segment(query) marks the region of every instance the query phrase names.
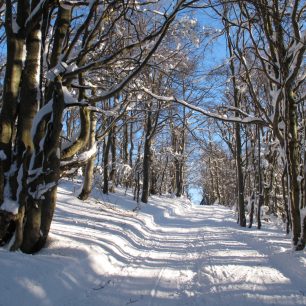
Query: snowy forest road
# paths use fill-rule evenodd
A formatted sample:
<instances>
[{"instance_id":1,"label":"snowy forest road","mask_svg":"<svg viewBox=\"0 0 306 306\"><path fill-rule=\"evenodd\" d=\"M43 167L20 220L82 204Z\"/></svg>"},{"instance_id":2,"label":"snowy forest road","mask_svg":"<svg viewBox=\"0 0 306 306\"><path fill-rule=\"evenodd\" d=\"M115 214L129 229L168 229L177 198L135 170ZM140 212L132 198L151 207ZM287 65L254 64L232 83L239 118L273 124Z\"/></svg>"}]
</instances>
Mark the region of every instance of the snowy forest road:
<instances>
[{"instance_id":1,"label":"snowy forest road","mask_svg":"<svg viewBox=\"0 0 306 306\"><path fill-rule=\"evenodd\" d=\"M232 210L219 206L192 206L186 199L175 199L168 197L152 197L149 204L143 204L139 211L134 212L135 203L130 195L125 196L123 191L101 197L97 191L89 201L81 202L73 195L75 188L72 183L67 181L61 184L56 212L48 246L37 255L30 256L19 253L10 254L5 250L0 250L0 262L1 266L0 283L5 285L1 288L0 306L17 305L30 306L85 306L119 306L123 305L156 306L178 306L182 305L205 306L227 306L306 305L306 253L291 252L290 238L271 224L265 223L262 230L241 228L237 225Z\"/></svg>"}]
</instances>

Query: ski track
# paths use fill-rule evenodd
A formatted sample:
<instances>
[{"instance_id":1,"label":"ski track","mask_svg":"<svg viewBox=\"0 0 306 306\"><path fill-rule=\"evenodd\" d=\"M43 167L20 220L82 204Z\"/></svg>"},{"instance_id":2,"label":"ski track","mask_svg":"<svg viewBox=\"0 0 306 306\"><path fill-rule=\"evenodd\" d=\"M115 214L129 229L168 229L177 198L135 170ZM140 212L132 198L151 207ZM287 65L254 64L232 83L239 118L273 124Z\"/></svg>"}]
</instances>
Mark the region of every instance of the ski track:
<instances>
[{"instance_id":1,"label":"ski track","mask_svg":"<svg viewBox=\"0 0 306 306\"><path fill-rule=\"evenodd\" d=\"M71 182L63 182L59 191L59 199L48 246L36 256L28 256L18 253L12 255L4 250L0 250L0 262L2 269L0 276L0 282L5 285L0 296L0 306L36 306L79 306L83 305L100 306L118 306L125 305L148 306L225 306L306 305L306 264L305 253L295 253L290 250L290 239L279 230L265 223L262 230L240 228L236 223L233 211L219 206L209 207L191 206L185 199L177 200L166 197L152 197L148 205L142 205L140 211L132 212L136 205L130 196L125 196L121 193L102 197L99 193L93 194L101 199L82 202L75 198L70 190L75 190ZM16 299L10 299L13 291Z\"/></svg>"}]
</instances>

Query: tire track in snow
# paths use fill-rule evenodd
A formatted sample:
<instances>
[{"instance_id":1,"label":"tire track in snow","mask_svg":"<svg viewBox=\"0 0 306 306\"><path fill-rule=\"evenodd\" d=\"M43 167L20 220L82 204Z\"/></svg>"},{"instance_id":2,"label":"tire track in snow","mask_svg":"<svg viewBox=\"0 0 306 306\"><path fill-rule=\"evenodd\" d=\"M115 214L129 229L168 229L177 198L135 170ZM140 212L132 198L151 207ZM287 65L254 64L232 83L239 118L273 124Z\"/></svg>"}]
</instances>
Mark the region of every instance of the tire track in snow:
<instances>
[{"instance_id":1,"label":"tire track in snow","mask_svg":"<svg viewBox=\"0 0 306 306\"><path fill-rule=\"evenodd\" d=\"M159 290L157 290L162 278L164 271L165 273L166 267L163 267L160 271L159 273L153 289L152 289L150 293L151 299L149 301L148 306L151 306L155 304L152 304L154 300L156 297L157 291Z\"/></svg>"},{"instance_id":2,"label":"tire track in snow","mask_svg":"<svg viewBox=\"0 0 306 306\"><path fill-rule=\"evenodd\" d=\"M191 279L188 280L188 282L183 284L184 285L181 289L180 296L187 297L190 301L187 305L199 305L197 302L198 294L200 286L199 273L200 269L202 265L202 257L204 245L202 239L201 230L198 230L195 238L191 241L187 247L186 255L189 259L190 263L192 264L188 267L194 274Z\"/></svg>"},{"instance_id":3,"label":"tire track in snow","mask_svg":"<svg viewBox=\"0 0 306 306\"><path fill-rule=\"evenodd\" d=\"M184 296L190 298L194 298L196 294L195 293L194 279L197 273L196 273L201 260L202 248L203 246L198 247L201 237L199 231L191 235L197 234L191 238L187 234L186 238L187 242L182 246L179 247L186 250L180 260L180 269L175 272L179 275L176 279L176 290L175 294L177 298ZM157 276L153 287L150 292L150 299L147 306L158 306L160 301L159 301L157 296L158 292L163 289L161 284L167 272L170 274L174 272L168 267L172 265L166 263L172 259L175 252L175 246L169 244L167 247L172 247L172 250L166 260L167 261L164 265L160 270ZM195 273L190 277L186 271L190 270ZM177 299L177 305L181 305L181 301ZM189 263L189 266L186 266L186 263ZM189 281L185 281L187 277ZM163 245L160 242L159 246Z\"/></svg>"},{"instance_id":4,"label":"tire track in snow","mask_svg":"<svg viewBox=\"0 0 306 306\"><path fill-rule=\"evenodd\" d=\"M205 233L204 233L202 238L204 243L202 244L206 246L204 249L209 267L210 272L211 271L213 282L211 282L212 285L211 290L215 293L218 300L217 302L214 301L216 305L222 305L221 291L219 285L214 281L219 279L218 274L212 262L211 258L212 256L209 251L207 247L208 245L208 241L206 240ZM207 277L209 281L210 281L210 277Z\"/></svg>"}]
</instances>

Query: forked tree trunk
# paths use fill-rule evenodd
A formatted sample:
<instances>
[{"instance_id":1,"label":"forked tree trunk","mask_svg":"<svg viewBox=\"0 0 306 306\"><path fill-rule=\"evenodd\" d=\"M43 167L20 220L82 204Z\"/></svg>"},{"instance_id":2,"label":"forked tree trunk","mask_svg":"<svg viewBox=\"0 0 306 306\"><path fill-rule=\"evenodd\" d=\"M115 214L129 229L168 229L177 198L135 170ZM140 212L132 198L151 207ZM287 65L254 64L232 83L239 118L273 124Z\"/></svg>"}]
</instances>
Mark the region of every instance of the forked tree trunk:
<instances>
[{"instance_id":1,"label":"forked tree trunk","mask_svg":"<svg viewBox=\"0 0 306 306\"><path fill-rule=\"evenodd\" d=\"M35 245L34 252L39 251L45 244L48 236L56 205L57 191L57 187L55 186L46 191L42 200L40 200L41 206L40 236ZM56 22L56 29L54 39L54 44L51 55L50 66L52 68L57 65L60 59L60 55L64 46L64 41L67 34L71 19L71 9L60 6L59 9L59 13ZM63 111L64 103L62 95L62 91L60 82L55 84L51 83L51 88L53 88L50 98L54 95L56 89L57 91L55 96L58 100L54 104L55 115L54 116L54 123L58 122L60 124L54 129L53 140L49 146L48 150L53 150L52 145L57 146L57 151L59 152L60 141L59 137L61 130L61 120ZM56 168L59 163L58 156L55 156L52 162L52 166L55 169L54 178L57 182L59 178L59 169ZM44 134L43 132L39 132L40 135L39 139L41 140ZM38 147L40 143L36 142L34 146ZM49 100L46 95L47 103Z\"/></svg>"},{"instance_id":2,"label":"forked tree trunk","mask_svg":"<svg viewBox=\"0 0 306 306\"><path fill-rule=\"evenodd\" d=\"M39 250L44 244L48 235L55 205L56 189L56 185L59 178L59 142L62 125L61 124L64 105L64 99L62 91L61 79L56 80L56 85L52 87L55 94L53 95L52 114L47 115L42 118L38 125L33 139L31 133L33 119L42 100L40 91L41 61L41 14L40 17L35 20L35 24L30 25L31 30L27 34L26 46L27 52L21 87L19 115L17 128L16 145L15 153L17 154L14 168L18 167L14 177L18 176L18 180L12 178L12 195L17 201L19 205L19 211L15 218L15 238L12 244L11 250L21 249L23 252L32 253ZM35 6L40 1L32 1L32 11ZM44 126L48 127L45 132ZM25 3L26 1L18 1Z\"/></svg>"},{"instance_id":3,"label":"forked tree trunk","mask_svg":"<svg viewBox=\"0 0 306 306\"><path fill-rule=\"evenodd\" d=\"M47 118L47 127L44 137L44 141L40 144L44 153L44 157L41 166L41 174L27 186L28 194L27 206L25 212L26 216L23 231L16 231L16 233L21 232L21 235L15 239L12 250L20 248L23 252L32 253L39 251L46 241L52 219L56 201L56 195L57 185L60 175L60 157L58 153L60 146L60 136L62 129L62 117L65 105L64 96L60 78L55 79L52 109L52 115ZM32 152L32 158L36 159L40 160L40 156ZM42 203L47 205L42 209ZM35 152L38 152L38 148L35 148ZM31 172L36 169L30 168ZM42 200L43 196L46 199Z\"/></svg>"},{"instance_id":4,"label":"forked tree trunk","mask_svg":"<svg viewBox=\"0 0 306 306\"><path fill-rule=\"evenodd\" d=\"M32 27L31 31L27 34L26 41L26 57L24 69L22 73L22 80L20 92L20 102L19 107L16 140L14 155L14 160L13 167L15 170L10 178L11 191L13 199L17 201L19 206L18 217L16 221L17 233L12 249L18 249L22 244L30 239L38 241L40 233L40 220L41 208L39 204L30 197L27 196L27 181L30 159L34 151L34 145L31 133L32 123L35 116L40 105L40 73L41 37L41 17ZM31 12L40 1L37 0L32 2Z\"/></svg>"}]
</instances>

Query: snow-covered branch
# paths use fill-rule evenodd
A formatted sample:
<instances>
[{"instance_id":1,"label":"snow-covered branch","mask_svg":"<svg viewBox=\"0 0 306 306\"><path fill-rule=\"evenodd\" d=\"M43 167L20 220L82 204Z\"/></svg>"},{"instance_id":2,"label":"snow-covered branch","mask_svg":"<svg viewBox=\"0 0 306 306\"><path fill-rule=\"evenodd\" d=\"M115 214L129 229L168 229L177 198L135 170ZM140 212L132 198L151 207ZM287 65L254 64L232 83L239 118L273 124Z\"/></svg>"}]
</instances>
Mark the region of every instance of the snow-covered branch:
<instances>
[{"instance_id":1,"label":"snow-covered branch","mask_svg":"<svg viewBox=\"0 0 306 306\"><path fill-rule=\"evenodd\" d=\"M220 114L212 112L209 111L197 106L195 106L183 100L177 98L173 96L162 96L154 94L153 92L148 89L144 87L143 86L142 90L154 98L161 101L177 103L184 106L205 116L219 120L229 122L234 122L244 124L255 124L266 125L266 123L263 119L249 115L244 118L241 118L233 116L228 116L224 114Z\"/></svg>"}]
</instances>

